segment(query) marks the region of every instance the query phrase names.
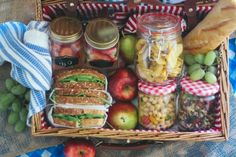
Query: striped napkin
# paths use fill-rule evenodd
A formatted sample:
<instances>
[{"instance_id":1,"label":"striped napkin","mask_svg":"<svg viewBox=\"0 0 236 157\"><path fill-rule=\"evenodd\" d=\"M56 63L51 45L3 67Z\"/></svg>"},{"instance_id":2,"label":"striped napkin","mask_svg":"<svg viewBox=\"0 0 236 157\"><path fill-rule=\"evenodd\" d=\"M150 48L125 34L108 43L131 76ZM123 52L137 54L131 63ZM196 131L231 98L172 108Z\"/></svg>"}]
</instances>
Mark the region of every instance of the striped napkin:
<instances>
[{"instance_id":1,"label":"striped napkin","mask_svg":"<svg viewBox=\"0 0 236 157\"><path fill-rule=\"evenodd\" d=\"M35 114L41 111L45 108L46 104L46 100L45 91L50 89L51 84L52 72L51 65L52 63L49 48L49 41L47 32L48 22L31 21L27 26L20 22L7 22L0 25L0 58L5 61L10 62L12 66L11 73L11 77L17 81L24 86L30 88L31 90L30 96L31 98L29 106L29 111L28 116L27 123L29 126L31 122L30 118Z\"/></svg>"}]
</instances>

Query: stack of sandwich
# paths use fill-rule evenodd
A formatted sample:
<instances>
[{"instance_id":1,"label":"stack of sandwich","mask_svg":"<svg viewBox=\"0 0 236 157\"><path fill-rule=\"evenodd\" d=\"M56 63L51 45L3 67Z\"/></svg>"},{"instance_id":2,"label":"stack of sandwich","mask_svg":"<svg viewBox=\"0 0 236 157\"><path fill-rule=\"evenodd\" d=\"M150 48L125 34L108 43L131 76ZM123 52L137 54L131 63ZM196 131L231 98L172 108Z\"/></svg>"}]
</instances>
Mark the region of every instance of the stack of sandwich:
<instances>
[{"instance_id":1,"label":"stack of sandwich","mask_svg":"<svg viewBox=\"0 0 236 157\"><path fill-rule=\"evenodd\" d=\"M100 73L95 70L89 69L75 69L63 71L55 76L54 83L54 88L50 96L50 98L54 104L51 108L48 114L48 118L53 125L57 127L84 128L98 128L103 127L106 121L108 108L112 103L112 99L110 95L107 91L107 81L106 76Z\"/></svg>"}]
</instances>

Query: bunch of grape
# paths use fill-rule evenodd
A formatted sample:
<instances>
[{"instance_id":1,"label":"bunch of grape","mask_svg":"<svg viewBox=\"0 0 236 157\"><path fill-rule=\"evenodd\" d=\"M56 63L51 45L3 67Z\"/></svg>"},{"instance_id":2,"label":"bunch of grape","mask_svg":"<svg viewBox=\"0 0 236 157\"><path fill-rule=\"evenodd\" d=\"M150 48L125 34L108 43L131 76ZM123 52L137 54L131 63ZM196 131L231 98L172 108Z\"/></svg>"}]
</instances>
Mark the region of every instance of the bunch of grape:
<instances>
[{"instance_id":1,"label":"bunch of grape","mask_svg":"<svg viewBox=\"0 0 236 157\"><path fill-rule=\"evenodd\" d=\"M0 91L0 112L7 112L8 116L8 124L13 125L16 132L22 132L25 130L26 126L26 121L28 112L28 108L27 104L29 103L30 99L30 90L20 84L16 81L10 78L9 78L5 80L5 89Z\"/></svg>"},{"instance_id":2,"label":"bunch of grape","mask_svg":"<svg viewBox=\"0 0 236 157\"><path fill-rule=\"evenodd\" d=\"M207 83L212 84L213 84L217 82L216 74L217 70L217 52L215 51L211 51L206 54L195 54L197 55L186 54L184 58L186 64L188 65L187 70L188 70L187 72L190 77L190 79L194 81L201 80L205 80Z\"/></svg>"}]
</instances>

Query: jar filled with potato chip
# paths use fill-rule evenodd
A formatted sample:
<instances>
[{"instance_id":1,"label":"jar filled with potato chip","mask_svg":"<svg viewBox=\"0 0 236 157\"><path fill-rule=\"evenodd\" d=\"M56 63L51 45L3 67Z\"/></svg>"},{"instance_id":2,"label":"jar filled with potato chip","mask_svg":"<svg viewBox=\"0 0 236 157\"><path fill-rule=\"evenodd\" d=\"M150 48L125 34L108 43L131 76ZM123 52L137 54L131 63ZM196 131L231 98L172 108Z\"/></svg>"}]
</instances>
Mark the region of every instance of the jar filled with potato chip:
<instances>
[{"instance_id":1,"label":"jar filled with potato chip","mask_svg":"<svg viewBox=\"0 0 236 157\"><path fill-rule=\"evenodd\" d=\"M138 99L139 119L139 123L144 127L148 129L163 130L164 130L170 127L175 123L176 117L176 84L175 82L171 84L165 85L154 85L146 82L140 81L139 80L138 86L139 90Z\"/></svg>"},{"instance_id":2,"label":"jar filled with potato chip","mask_svg":"<svg viewBox=\"0 0 236 157\"><path fill-rule=\"evenodd\" d=\"M179 128L182 131L196 131L207 130L213 128L214 124L215 121L217 126L220 121L220 117L219 116L220 110L220 106L216 104L218 104L216 94L219 90L219 86L217 83L213 84L209 84L203 81L192 81L190 78L186 77L181 80L181 89L182 91L180 95L179 106L178 122Z\"/></svg>"},{"instance_id":3,"label":"jar filled with potato chip","mask_svg":"<svg viewBox=\"0 0 236 157\"><path fill-rule=\"evenodd\" d=\"M58 70L76 67L84 63L83 59L84 61L83 46L83 31L81 22L75 18L69 17L59 17L52 21L49 28L50 32L51 47L51 51L53 63L53 70Z\"/></svg>"},{"instance_id":4,"label":"jar filled with potato chip","mask_svg":"<svg viewBox=\"0 0 236 157\"><path fill-rule=\"evenodd\" d=\"M182 71L183 63L182 55L183 47L182 39L181 34L181 23L179 18L173 15L165 13L148 13L138 18L137 26L138 40L136 46L136 63L135 63L137 75L144 81L155 84L168 84L171 82L176 80L180 75Z\"/></svg>"},{"instance_id":5,"label":"jar filled with potato chip","mask_svg":"<svg viewBox=\"0 0 236 157\"><path fill-rule=\"evenodd\" d=\"M119 49L119 32L118 28L111 20L103 18L98 18L88 22L84 35L86 43L86 51L85 49L86 55L86 62L88 66L92 66L92 68L97 68L99 69L116 67L118 59Z\"/></svg>"}]
</instances>

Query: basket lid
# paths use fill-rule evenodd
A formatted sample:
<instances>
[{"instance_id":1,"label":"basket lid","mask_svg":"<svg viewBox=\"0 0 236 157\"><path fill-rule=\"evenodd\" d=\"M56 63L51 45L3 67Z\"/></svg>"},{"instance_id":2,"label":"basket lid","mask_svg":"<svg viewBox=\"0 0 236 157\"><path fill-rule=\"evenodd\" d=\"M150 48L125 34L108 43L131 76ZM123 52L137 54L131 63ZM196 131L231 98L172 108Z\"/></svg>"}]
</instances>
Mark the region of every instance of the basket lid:
<instances>
[{"instance_id":1,"label":"basket lid","mask_svg":"<svg viewBox=\"0 0 236 157\"><path fill-rule=\"evenodd\" d=\"M157 85L146 82L140 80L138 83L138 87L139 91L141 91L147 94L154 95L165 95L173 92L174 91L175 91L177 85L176 82L170 83L172 84L164 85Z\"/></svg>"},{"instance_id":2,"label":"basket lid","mask_svg":"<svg viewBox=\"0 0 236 157\"><path fill-rule=\"evenodd\" d=\"M182 91L183 91L192 95L201 96L210 96L216 94L219 90L219 84L217 83L213 84L209 84L203 81L193 81L188 77L186 77L181 80L181 85Z\"/></svg>"}]
</instances>

